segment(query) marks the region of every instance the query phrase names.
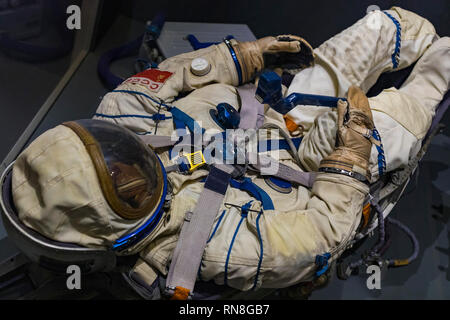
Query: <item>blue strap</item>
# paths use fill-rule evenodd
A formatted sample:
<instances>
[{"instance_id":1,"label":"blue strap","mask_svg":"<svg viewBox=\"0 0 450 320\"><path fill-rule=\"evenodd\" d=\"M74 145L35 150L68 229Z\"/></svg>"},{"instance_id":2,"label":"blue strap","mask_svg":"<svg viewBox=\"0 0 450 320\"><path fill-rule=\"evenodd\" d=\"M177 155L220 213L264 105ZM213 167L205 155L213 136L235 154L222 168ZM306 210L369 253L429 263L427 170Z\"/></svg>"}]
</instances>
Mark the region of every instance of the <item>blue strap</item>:
<instances>
[{"instance_id":1,"label":"blue strap","mask_svg":"<svg viewBox=\"0 0 450 320\"><path fill-rule=\"evenodd\" d=\"M267 143L265 145L258 143L258 152L263 152L275 150L275 145L277 145L273 142L277 140L268 140L267 139ZM281 150L290 150L290 149L289 145L285 139L279 139L277 141L278 149ZM300 145L303 138L304 137L301 137L297 138L293 138L291 139L296 149L298 149Z\"/></svg>"},{"instance_id":2,"label":"blue strap","mask_svg":"<svg viewBox=\"0 0 450 320\"><path fill-rule=\"evenodd\" d=\"M382 144L381 142L381 138L377 130L377 129L374 128L372 131L372 137L376 140L380 142L380 144L379 146L375 145L378 152L378 156L377 158L378 162L378 166L379 176L381 177L384 173L386 170L386 161L384 153L384 149Z\"/></svg>"},{"instance_id":3,"label":"blue strap","mask_svg":"<svg viewBox=\"0 0 450 320\"><path fill-rule=\"evenodd\" d=\"M124 93L133 94L137 95L141 95L157 104L161 104L160 105L165 107L168 109L172 108L172 106L166 104L159 101L144 93L139 91L129 90L122 90L116 89L109 92Z\"/></svg>"},{"instance_id":4,"label":"blue strap","mask_svg":"<svg viewBox=\"0 0 450 320\"><path fill-rule=\"evenodd\" d=\"M144 93L139 91L127 90L113 90L110 92L115 92L126 93L144 96L155 103L165 107L171 113L173 118L176 119L179 123L183 123L193 132L200 129L203 135L206 129L201 128L195 120L185 113L176 107L168 105L160 101L159 101Z\"/></svg>"},{"instance_id":5,"label":"blue strap","mask_svg":"<svg viewBox=\"0 0 450 320\"><path fill-rule=\"evenodd\" d=\"M382 12L392 20L396 27L396 40L394 52L391 57L391 58L393 65L393 69L397 68L399 64L399 60L401 44L401 26L397 19L396 19L386 11Z\"/></svg>"},{"instance_id":6,"label":"blue strap","mask_svg":"<svg viewBox=\"0 0 450 320\"><path fill-rule=\"evenodd\" d=\"M187 34L187 39L191 45L194 50L196 50L209 47L209 46L214 45L220 44L222 42L200 42L194 35L190 34L188 36ZM225 39L229 40L235 38L231 35L228 35Z\"/></svg>"},{"instance_id":7,"label":"blue strap","mask_svg":"<svg viewBox=\"0 0 450 320\"><path fill-rule=\"evenodd\" d=\"M176 130L180 133L179 136L187 135L186 126L181 120L174 118L173 117L174 126Z\"/></svg>"},{"instance_id":8,"label":"blue strap","mask_svg":"<svg viewBox=\"0 0 450 320\"><path fill-rule=\"evenodd\" d=\"M234 242L240 227L242 223L245 218L244 216L241 216L241 218L236 229L231 241L230 246L228 250L226 259L225 264L224 280L224 284L227 285L228 271L228 265L232 249Z\"/></svg>"},{"instance_id":9,"label":"blue strap","mask_svg":"<svg viewBox=\"0 0 450 320\"><path fill-rule=\"evenodd\" d=\"M244 204L241 208L241 218L238 224L234 233L227 253L227 257L225 263L224 280L224 284L227 285L228 271L228 265L232 249L233 246L238 232L243 221L247 216L248 214L248 210L251 206L252 200Z\"/></svg>"},{"instance_id":10,"label":"blue strap","mask_svg":"<svg viewBox=\"0 0 450 320\"><path fill-rule=\"evenodd\" d=\"M239 85L242 85L243 81L242 76L242 72L240 64L237 58L237 56L229 40L227 39L224 40L224 41L227 46L229 50L233 60L235 64L236 69L238 76Z\"/></svg>"},{"instance_id":11,"label":"blue strap","mask_svg":"<svg viewBox=\"0 0 450 320\"><path fill-rule=\"evenodd\" d=\"M94 116L100 117L113 119L120 118L131 118L129 117L138 118L143 118L150 119L155 121L162 120L172 119L172 117L162 114L144 115L131 114L121 115L111 115L99 113L95 113Z\"/></svg>"},{"instance_id":12,"label":"blue strap","mask_svg":"<svg viewBox=\"0 0 450 320\"><path fill-rule=\"evenodd\" d=\"M213 231L210 236L210 237L207 241L207 243L209 243L215 234L222 220L225 215L225 213L228 211L224 210L223 211L213 230Z\"/></svg>"},{"instance_id":13,"label":"blue strap","mask_svg":"<svg viewBox=\"0 0 450 320\"><path fill-rule=\"evenodd\" d=\"M171 107L168 111L172 113L172 115L176 120L185 124L189 129L192 133L197 132L198 132L200 129L202 134L204 134L205 130L204 128L201 128L199 124L192 118L184 112L179 109L176 107Z\"/></svg>"},{"instance_id":14,"label":"blue strap","mask_svg":"<svg viewBox=\"0 0 450 320\"><path fill-rule=\"evenodd\" d=\"M274 206L272 201L269 195L262 189L252 182L250 178L244 177L243 181L238 181L234 179L230 179L230 185L231 187L239 189L243 191L247 191L252 196L259 201L261 201L264 210L274 210Z\"/></svg>"},{"instance_id":15,"label":"blue strap","mask_svg":"<svg viewBox=\"0 0 450 320\"><path fill-rule=\"evenodd\" d=\"M245 204L241 207L241 214L245 219L248 215L249 210L251 207L251 203L252 205L253 200L251 200Z\"/></svg>"}]
</instances>

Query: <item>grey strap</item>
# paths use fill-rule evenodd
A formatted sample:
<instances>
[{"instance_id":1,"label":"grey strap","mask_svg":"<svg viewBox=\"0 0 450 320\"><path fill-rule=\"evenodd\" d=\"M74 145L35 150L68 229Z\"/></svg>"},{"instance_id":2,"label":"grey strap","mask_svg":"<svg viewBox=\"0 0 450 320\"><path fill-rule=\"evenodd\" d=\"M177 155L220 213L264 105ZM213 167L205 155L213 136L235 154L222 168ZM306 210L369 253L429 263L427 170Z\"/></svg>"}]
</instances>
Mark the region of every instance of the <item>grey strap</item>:
<instances>
[{"instance_id":1,"label":"grey strap","mask_svg":"<svg viewBox=\"0 0 450 320\"><path fill-rule=\"evenodd\" d=\"M172 146L178 141L178 139L173 141L171 136L148 135L139 135L139 137L145 144L149 145L154 148L158 148Z\"/></svg>"},{"instance_id":2,"label":"grey strap","mask_svg":"<svg viewBox=\"0 0 450 320\"><path fill-rule=\"evenodd\" d=\"M174 138L173 140L171 136L149 135L139 135L139 137L145 144L149 145L153 148L157 148L170 147L175 145L180 140L179 146L191 147L192 145L196 145L195 142L193 144L191 140L192 134L187 134L182 136ZM202 139L198 144L198 146L202 146L204 147L208 145L209 141ZM187 144L186 141L190 141ZM204 136L198 136L203 137Z\"/></svg>"},{"instance_id":3,"label":"grey strap","mask_svg":"<svg viewBox=\"0 0 450 320\"><path fill-rule=\"evenodd\" d=\"M271 175L290 182L302 185L306 187L311 188L317 173L313 172L302 172L279 162L269 156L255 153L248 153L248 158L251 159L252 166L256 169L263 175ZM148 144L155 148L170 146L174 145L176 141L172 141L170 136L163 136L149 135L147 136L140 136L144 143ZM233 167L214 165L223 171L234 170ZM176 170L177 166L175 165L166 168L168 172ZM276 173L275 171L266 168L277 168Z\"/></svg>"},{"instance_id":4,"label":"grey strap","mask_svg":"<svg viewBox=\"0 0 450 320\"><path fill-rule=\"evenodd\" d=\"M255 97L256 88L254 84L246 84L236 88L241 99L240 119L239 128L244 129L257 129L263 125L264 121L264 105L259 102Z\"/></svg>"},{"instance_id":5,"label":"grey strap","mask_svg":"<svg viewBox=\"0 0 450 320\"><path fill-rule=\"evenodd\" d=\"M253 168L257 169L261 175L268 175L277 177L284 180L310 188L312 187L317 174L316 172L303 172L286 165L276 160L269 156L255 153L248 153L248 156Z\"/></svg>"},{"instance_id":6,"label":"grey strap","mask_svg":"<svg viewBox=\"0 0 450 320\"><path fill-rule=\"evenodd\" d=\"M279 163L279 169L275 176L281 179L304 186L310 189L313 185L317 174L316 172L303 172L295 169L286 165Z\"/></svg>"},{"instance_id":7,"label":"grey strap","mask_svg":"<svg viewBox=\"0 0 450 320\"><path fill-rule=\"evenodd\" d=\"M170 266L166 284L166 293L173 294L177 287L186 289L192 294L196 280L198 271L205 247L217 214L223 201L234 168L232 166L220 165L220 166L210 166L210 172L206 180L204 188L193 212L187 214L174 252Z\"/></svg>"}]
</instances>

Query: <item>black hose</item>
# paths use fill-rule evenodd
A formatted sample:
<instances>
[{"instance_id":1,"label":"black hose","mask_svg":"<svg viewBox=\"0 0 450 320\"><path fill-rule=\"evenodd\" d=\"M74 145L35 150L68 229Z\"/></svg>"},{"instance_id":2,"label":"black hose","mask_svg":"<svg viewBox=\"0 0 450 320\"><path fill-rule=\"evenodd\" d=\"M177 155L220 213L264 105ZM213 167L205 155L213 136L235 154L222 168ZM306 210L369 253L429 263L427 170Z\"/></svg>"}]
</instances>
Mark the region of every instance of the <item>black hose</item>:
<instances>
[{"instance_id":1,"label":"black hose","mask_svg":"<svg viewBox=\"0 0 450 320\"><path fill-rule=\"evenodd\" d=\"M379 206L378 202L374 202L373 201L372 206L377 212L378 226L379 234L379 238L377 243L370 251L371 254L377 254L378 252L383 246L385 242L385 224L384 220L383 211L381 207Z\"/></svg>"},{"instance_id":2,"label":"black hose","mask_svg":"<svg viewBox=\"0 0 450 320\"><path fill-rule=\"evenodd\" d=\"M348 278L354 270L363 264L373 262L373 259L379 259L386 251L389 247L391 242L390 230L385 223L391 224L397 227L405 233L410 239L413 245L413 252L407 259L388 259L384 261L388 267L399 267L408 265L417 258L420 250L420 246L417 238L412 231L408 227L397 220L389 217L384 220L381 208L376 202L371 205L377 210L379 233L379 238L377 244L370 250L366 256L349 264L345 270L343 270L343 261L338 267L338 277L344 280Z\"/></svg>"},{"instance_id":3,"label":"black hose","mask_svg":"<svg viewBox=\"0 0 450 320\"><path fill-rule=\"evenodd\" d=\"M408 265L417 258L420 250L420 246L417 238L411 230L407 226L403 224L399 221L393 218L388 218L387 221L392 224L394 225L407 234L407 235L410 239L413 245L413 252L408 258L404 259L389 259L387 260L389 268L390 267L398 267Z\"/></svg>"},{"instance_id":4,"label":"black hose","mask_svg":"<svg viewBox=\"0 0 450 320\"><path fill-rule=\"evenodd\" d=\"M385 223L385 242L383 246L379 249L378 254L379 256L383 256L384 254L390 246L392 242L391 235L391 229L389 226L389 224Z\"/></svg>"},{"instance_id":5,"label":"black hose","mask_svg":"<svg viewBox=\"0 0 450 320\"><path fill-rule=\"evenodd\" d=\"M142 44L144 39L152 47L156 47L156 41L160 34L165 21L165 12L159 11L152 20L151 24L146 27L146 32L141 35L136 39L121 46L108 51L101 56L98 63L97 69L100 76L110 90L114 89L124 81L124 79L113 74L110 70L110 64L114 61L137 53Z\"/></svg>"},{"instance_id":6,"label":"black hose","mask_svg":"<svg viewBox=\"0 0 450 320\"><path fill-rule=\"evenodd\" d=\"M109 90L111 90L115 88L122 83L124 79L113 74L110 70L110 64L114 61L127 56L137 53L138 50L142 42L144 36L142 33L138 38L119 47L110 50L103 54L100 58L98 63L97 70L99 75L105 83Z\"/></svg>"}]
</instances>

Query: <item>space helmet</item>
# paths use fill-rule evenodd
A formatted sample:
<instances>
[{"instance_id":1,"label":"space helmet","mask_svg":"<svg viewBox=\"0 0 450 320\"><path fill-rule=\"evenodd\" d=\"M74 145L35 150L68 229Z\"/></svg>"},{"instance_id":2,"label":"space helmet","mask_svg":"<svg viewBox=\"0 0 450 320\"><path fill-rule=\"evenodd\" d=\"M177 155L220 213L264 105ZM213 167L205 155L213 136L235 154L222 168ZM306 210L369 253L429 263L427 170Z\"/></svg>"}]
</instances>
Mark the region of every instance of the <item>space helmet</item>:
<instances>
[{"instance_id":1,"label":"space helmet","mask_svg":"<svg viewBox=\"0 0 450 320\"><path fill-rule=\"evenodd\" d=\"M23 251L36 246L36 239L45 252L45 246L60 245L59 258L64 260L64 248L74 248L99 251L123 255L134 254L142 248L162 219L167 191L167 179L164 167L155 152L140 140L136 134L126 128L101 120L88 119L66 122L45 132L36 139L18 156L16 160L2 176L2 205L8 233L20 233L15 235L24 246ZM9 192L5 193L5 185Z\"/></svg>"}]
</instances>

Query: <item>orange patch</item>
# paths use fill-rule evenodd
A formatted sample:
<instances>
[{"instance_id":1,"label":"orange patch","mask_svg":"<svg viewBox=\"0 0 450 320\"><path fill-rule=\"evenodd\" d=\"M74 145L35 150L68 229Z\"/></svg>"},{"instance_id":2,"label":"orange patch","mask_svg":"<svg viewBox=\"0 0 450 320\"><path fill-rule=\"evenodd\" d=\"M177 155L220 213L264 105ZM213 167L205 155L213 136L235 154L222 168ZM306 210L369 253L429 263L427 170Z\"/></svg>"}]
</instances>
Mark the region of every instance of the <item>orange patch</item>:
<instances>
[{"instance_id":1,"label":"orange patch","mask_svg":"<svg viewBox=\"0 0 450 320\"><path fill-rule=\"evenodd\" d=\"M371 207L370 203L367 203L363 208L362 212L363 216L363 223L362 228L364 228L368 225L371 211Z\"/></svg>"}]
</instances>

